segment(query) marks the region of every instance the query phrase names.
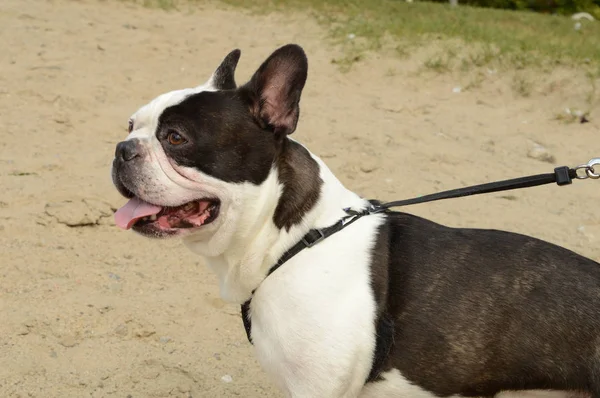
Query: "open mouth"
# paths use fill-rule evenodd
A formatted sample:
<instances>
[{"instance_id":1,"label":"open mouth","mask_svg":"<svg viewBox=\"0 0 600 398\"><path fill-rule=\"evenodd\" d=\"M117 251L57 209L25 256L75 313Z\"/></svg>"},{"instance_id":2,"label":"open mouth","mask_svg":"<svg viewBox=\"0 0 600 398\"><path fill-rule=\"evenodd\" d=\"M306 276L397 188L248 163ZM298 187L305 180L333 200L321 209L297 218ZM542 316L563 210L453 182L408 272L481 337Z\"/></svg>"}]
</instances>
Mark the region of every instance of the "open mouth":
<instances>
[{"instance_id":1,"label":"open mouth","mask_svg":"<svg viewBox=\"0 0 600 398\"><path fill-rule=\"evenodd\" d=\"M178 229L185 229L198 228L211 223L217 218L220 206L220 201L216 199L203 199L194 201L175 207L165 207L152 204L144 201L134 196L129 202L119 209L115 214L115 222L120 228L127 229L133 228L134 230L150 228L164 231Z\"/></svg>"}]
</instances>

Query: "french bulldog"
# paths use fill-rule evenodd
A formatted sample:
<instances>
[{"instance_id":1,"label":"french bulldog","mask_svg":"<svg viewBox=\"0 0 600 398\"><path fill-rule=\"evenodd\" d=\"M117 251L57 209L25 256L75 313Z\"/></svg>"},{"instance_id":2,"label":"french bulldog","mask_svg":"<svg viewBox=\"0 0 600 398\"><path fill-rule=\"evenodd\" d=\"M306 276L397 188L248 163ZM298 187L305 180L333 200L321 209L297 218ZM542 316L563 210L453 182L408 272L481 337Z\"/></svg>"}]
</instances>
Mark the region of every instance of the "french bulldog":
<instances>
[{"instance_id":1,"label":"french bulldog","mask_svg":"<svg viewBox=\"0 0 600 398\"><path fill-rule=\"evenodd\" d=\"M162 94L130 116L128 138L117 144L111 172L115 187L129 201L114 214L117 226L151 238L179 238L192 251L204 257L218 277L222 299L245 306L244 323L260 364L287 398L406 398L527 396L566 397L575 394L600 398L600 265L576 253L532 237L495 230L451 228L404 212L384 211L366 215L327 238L306 246L284 262L280 259L312 231L321 231L348 217L348 210L363 212L374 204L346 188L318 156L290 137L298 125L300 97L307 78L308 60L301 46L290 44L273 51L245 84L237 86L234 75L241 51L231 51L203 85Z\"/></svg>"}]
</instances>

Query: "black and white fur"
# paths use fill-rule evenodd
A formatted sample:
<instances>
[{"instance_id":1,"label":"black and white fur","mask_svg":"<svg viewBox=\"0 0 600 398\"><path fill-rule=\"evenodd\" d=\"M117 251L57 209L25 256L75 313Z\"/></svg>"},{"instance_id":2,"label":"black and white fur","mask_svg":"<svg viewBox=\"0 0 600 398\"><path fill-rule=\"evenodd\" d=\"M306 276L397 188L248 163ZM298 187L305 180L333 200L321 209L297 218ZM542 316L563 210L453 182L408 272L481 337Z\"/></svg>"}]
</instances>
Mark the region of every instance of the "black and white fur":
<instances>
[{"instance_id":1,"label":"black and white fur","mask_svg":"<svg viewBox=\"0 0 600 398\"><path fill-rule=\"evenodd\" d=\"M177 206L207 197L220 201L219 216L207 226L166 233L143 228L136 231L149 236L180 236L188 248L204 257L219 279L221 295L225 300L241 304L254 294L250 310L254 348L259 362L287 398L390 397L405 398L521 396L567 397L578 391L595 398L600 398L600 265L563 248L526 236L493 230L449 228L409 214L392 212L367 216L310 249L306 248L265 280L269 268L310 229L330 226L345 215L343 208L364 209L369 201L346 189L321 160L291 138L298 120L300 95L307 77L307 59L301 47L289 44L275 51L259 68L248 83L238 87L233 76L240 52L232 51L206 83L198 87L165 93L138 110L131 118L131 132L126 141L137 156L122 156L118 148L113 165L113 179L120 192L129 197L134 195L154 205ZM171 130L186 138L186 144L174 147L164 137ZM375 360L381 371L367 382Z\"/></svg>"}]
</instances>

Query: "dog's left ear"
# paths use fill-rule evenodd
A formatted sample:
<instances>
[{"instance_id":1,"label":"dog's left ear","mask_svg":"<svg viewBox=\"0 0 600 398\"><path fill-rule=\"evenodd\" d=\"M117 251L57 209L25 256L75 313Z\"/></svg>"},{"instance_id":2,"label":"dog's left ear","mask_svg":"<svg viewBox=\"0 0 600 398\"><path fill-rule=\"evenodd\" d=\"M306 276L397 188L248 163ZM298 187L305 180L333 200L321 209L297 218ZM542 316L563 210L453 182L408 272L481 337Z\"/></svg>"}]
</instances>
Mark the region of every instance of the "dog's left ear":
<instances>
[{"instance_id":1,"label":"dog's left ear","mask_svg":"<svg viewBox=\"0 0 600 398\"><path fill-rule=\"evenodd\" d=\"M304 51L299 45L289 44L278 49L262 64L249 81L243 88L249 94L251 111L259 123L265 127L271 128L276 134L287 135L295 131L299 115L299 103L302 91L307 78L308 62Z\"/></svg>"},{"instance_id":2,"label":"dog's left ear","mask_svg":"<svg viewBox=\"0 0 600 398\"><path fill-rule=\"evenodd\" d=\"M235 72L241 53L240 49L235 49L226 56L210 78L208 84L219 90L226 90L235 89L237 86L235 80Z\"/></svg>"}]
</instances>

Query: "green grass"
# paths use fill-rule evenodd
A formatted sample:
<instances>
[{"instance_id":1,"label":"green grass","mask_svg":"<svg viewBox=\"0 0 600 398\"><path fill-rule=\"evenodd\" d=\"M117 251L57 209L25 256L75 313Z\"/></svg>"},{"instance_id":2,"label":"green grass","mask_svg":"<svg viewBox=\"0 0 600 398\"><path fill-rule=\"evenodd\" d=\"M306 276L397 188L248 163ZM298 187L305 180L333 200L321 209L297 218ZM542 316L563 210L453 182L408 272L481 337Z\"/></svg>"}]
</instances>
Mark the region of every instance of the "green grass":
<instances>
[{"instance_id":1,"label":"green grass","mask_svg":"<svg viewBox=\"0 0 600 398\"><path fill-rule=\"evenodd\" d=\"M449 54L446 50L434 55L425 63L425 67L440 72L456 67L463 70L492 64L520 68L535 66L550 68L559 65L594 67L600 64L600 21L581 21L582 29L574 30L575 22L568 17L545 15L539 13L478 8L466 6L452 7L446 4L422 2L408 3L401 0L219 0L223 3L248 9L256 13L302 11L313 14L327 29L334 44L342 44L347 54L336 62L343 68L349 68L352 64L361 60L366 52L380 49L388 37L397 42L397 55L406 55L413 47L432 42L443 43L449 39L463 43L471 51ZM185 3L178 0L140 0L143 4L168 9ZM193 6L201 0L187 0L185 4ZM354 35L355 39L349 40L348 35Z\"/></svg>"},{"instance_id":2,"label":"green grass","mask_svg":"<svg viewBox=\"0 0 600 398\"><path fill-rule=\"evenodd\" d=\"M479 49L461 62L481 67L497 60L519 68L535 65L580 64L600 64L600 22L582 21L581 30L574 30L575 23L569 17L544 15L531 12L521 12L460 6L455 8L445 4L421 2L410 3L400 0L250 0L221 0L227 4L265 11L309 10L328 28L332 38L338 42L345 42L350 33L366 42L366 50L379 48L385 36L390 36L401 43L419 43L455 39L473 45ZM431 63L435 69L444 69L449 57L442 55Z\"/></svg>"}]
</instances>

